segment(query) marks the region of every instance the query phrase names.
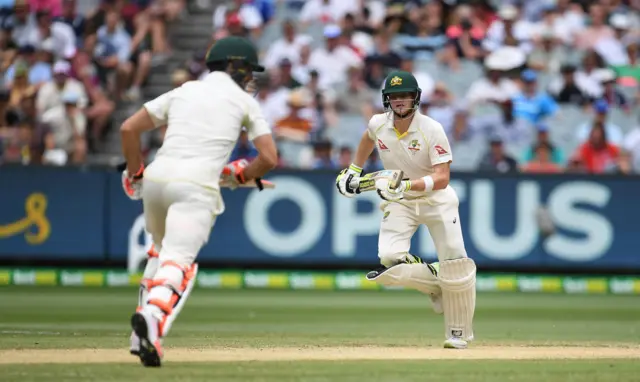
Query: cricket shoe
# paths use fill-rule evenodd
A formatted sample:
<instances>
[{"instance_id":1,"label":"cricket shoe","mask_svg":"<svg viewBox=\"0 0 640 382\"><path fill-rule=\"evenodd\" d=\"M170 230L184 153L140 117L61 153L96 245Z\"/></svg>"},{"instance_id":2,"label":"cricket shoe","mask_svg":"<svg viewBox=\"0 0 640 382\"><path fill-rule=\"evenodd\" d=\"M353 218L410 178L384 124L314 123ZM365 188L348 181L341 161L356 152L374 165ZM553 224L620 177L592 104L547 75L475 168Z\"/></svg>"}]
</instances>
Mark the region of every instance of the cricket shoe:
<instances>
[{"instance_id":1,"label":"cricket shoe","mask_svg":"<svg viewBox=\"0 0 640 382\"><path fill-rule=\"evenodd\" d=\"M131 318L132 329L138 337L140 342L139 351L139 356L143 365L147 367L160 367L163 354L162 347L158 332L158 322L156 318L152 316L149 312L142 310L142 311L135 313Z\"/></svg>"},{"instance_id":2,"label":"cricket shoe","mask_svg":"<svg viewBox=\"0 0 640 382\"><path fill-rule=\"evenodd\" d=\"M444 348L447 349L466 349L468 346L468 342L459 337L452 337L444 341Z\"/></svg>"},{"instance_id":3,"label":"cricket shoe","mask_svg":"<svg viewBox=\"0 0 640 382\"><path fill-rule=\"evenodd\" d=\"M136 335L134 331L132 331L130 337L130 354L137 356L139 356L140 352L140 340L138 336Z\"/></svg>"}]
</instances>

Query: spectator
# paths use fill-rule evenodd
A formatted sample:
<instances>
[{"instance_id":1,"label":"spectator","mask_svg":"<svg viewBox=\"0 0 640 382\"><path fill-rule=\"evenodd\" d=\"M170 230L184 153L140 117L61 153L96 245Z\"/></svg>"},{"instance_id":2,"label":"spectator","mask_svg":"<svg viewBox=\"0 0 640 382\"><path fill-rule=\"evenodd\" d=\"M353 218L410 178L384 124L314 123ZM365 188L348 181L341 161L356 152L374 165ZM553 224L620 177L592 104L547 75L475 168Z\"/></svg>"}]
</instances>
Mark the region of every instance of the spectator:
<instances>
[{"instance_id":1,"label":"spectator","mask_svg":"<svg viewBox=\"0 0 640 382\"><path fill-rule=\"evenodd\" d=\"M541 21L538 22L531 25L532 33L532 37L535 42L539 42L546 38L551 38L556 39L560 43L557 45L569 45L573 42L573 37L570 25L563 20L556 6L552 5L547 5L542 10L543 12Z\"/></svg>"},{"instance_id":2,"label":"spectator","mask_svg":"<svg viewBox=\"0 0 640 382\"><path fill-rule=\"evenodd\" d=\"M339 38L341 34L340 26L333 25L328 25L324 28L325 46L317 48L312 52L309 61L309 67L318 71L320 82L320 88L325 89L345 82L348 68L353 66L357 67L361 65L361 60L355 52L349 48L339 44Z\"/></svg>"},{"instance_id":3,"label":"spectator","mask_svg":"<svg viewBox=\"0 0 640 382\"><path fill-rule=\"evenodd\" d=\"M9 109L6 121L6 125L0 125L0 163L16 163L29 164L31 161L31 137L29 133L29 126L24 123L23 115L19 108Z\"/></svg>"},{"instance_id":4,"label":"spectator","mask_svg":"<svg viewBox=\"0 0 640 382\"><path fill-rule=\"evenodd\" d=\"M78 106L80 99L80 95L70 91L63 93L62 97L63 105L52 108L43 114L42 121L50 126L51 133L46 139L47 145L47 149L44 154L44 159L45 163L62 165L67 163L67 158L71 157L71 163L76 164L84 163L87 150L87 146L85 137L86 125L86 118Z\"/></svg>"},{"instance_id":5,"label":"spectator","mask_svg":"<svg viewBox=\"0 0 640 382\"><path fill-rule=\"evenodd\" d=\"M342 37L346 46L350 47L352 49L357 53L359 57L363 58L368 54L374 50L374 42L371 35L361 31L357 30L356 26L355 17L352 13L348 13L341 21L340 25L342 32Z\"/></svg>"},{"instance_id":6,"label":"spectator","mask_svg":"<svg viewBox=\"0 0 640 382\"><path fill-rule=\"evenodd\" d=\"M576 68L572 65L563 65L560 71L563 77L557 79L550 84L549 89L555 100L557 102L561 104L571 104L583 106L591 102L591 100L577 85L575 81L575 76Z\"/></svg>"},{"instance_id":7,"label":"spectator","mask_svg":"<svg viewBox=\"0 0 640 382\"><path fill-rule=\"evenodd\" d=\"M440 51L445 47L449 40L445 32L439 15L435 13L425 11L421 11L419 19L417 23L417 29L415 33L402 34L397 37L395 43L399 45L404 51L413 55L418 60L426 60L435 58Z\"/></svg>"},{"instance_id":8,"label":"spectator","mask_svg":"<svg viewBox=\"0 0 640 382\"><path fill-rule=\"evenodd\" d=\"M603 69L605 67L603 59L599 54L592 50L586 51L582 61L582 68L576 72L574 77L576 84L581 91L589 97L593 99L601 97L603 92L602 86L598 77L599 73L599 69Z\"/></svg>"},{"instance_id":9,"label":"spectator","mask_svg":"<svg viewBox=\"0 0 640 382\"><path fill-rule=\"evenodd\" d=\"M588 173L600 174L611 170L615 168L620 152L619 147L608 141L606 131L602 123L594 125L589 134L588 141L582 144L578 149L577 156L584 165Z\"/></svg>"},{"instance_id":10,"label":"spectator","mask_svg":"<svg viewBox=\"0 0 640 382\"><path fill-rule=\"evenodd\" d=\"M309 139L309 134L312 129L312 124L310 120L300 115L300 111L308 106L308 102L305 98L305 93L301 91L295 91L290 94L288 102L289 114L285 117L277 121L275 125L274 133L277 138L285 140L290 140L298 142L307 142Z\"/></svg>"},{"instance_id":11,"label":"spectator","mask_svg":"<svg viewBox=\"0 0 640 382\"><path fill-rule=\"evenodd\" d=\"M283 59L288 59L293 65L297 65L300 60L300 50L311 43L312 39L309 35L303 34L297 34L295 23L291 20L288 20L282 23L282 37L269 46L264 59L264 66L269 70L276 68Z\"/></svg>"},{"instance_id":12,"label":"spectator","mask_svg":"<svg viewBox=\"0 0 640 382\"><path fill-rule=\"evenodd\" d=\"M579 49L594 49L601 40L614 37L614 32L610 27L606 25L606 19L607 15L605 10L602 5L596 2L589 5L590 24L584 29L576 35L575 46Z\"/></svg>"},{"instance_id":13,"label":"spectator","mask_svg":"<svg viewBox=\"0 0 640 382\"><path fill-rule=\"evenodd\" d=\"M115 99L121 99L124 91L133 72L133 64L130 60L131 54L131 37L126 31L121 23L120 15L114 10L111 10L106 13L105 24L98 29L97 34L98 46L96 49L96 60L103 75L103 81L107 83L107 77L115 73L116 75L116 80L112 87Z\"/></svg>"},{"instance_id":14,"label":"spectator","mask_svg":"<svg viewBox=\"0 0 640 382\"><path fill-rule=\"evenodd\" d=\"M528 59L528 67L537 71L544 71L550 74L557 74L560 70L561 66L568 60L568 55L565 49L564 45L562 45L560 39L562 35L557 34L552 30L548 29L540 31L539 39L536 43L535 47Z\"/></svg>"},{"instance_id":15,"label":"spectator","mask_svg":"<svg viewBox=\"0 0 640 382\"><path fill-rule=\"evenodd\" d=\"M340 147L337 164L337 168L348 168L353 161L353 152L351 148L346 146Z\"/></svg>"},{"instance_id":16,"label":"spectator","mask_svg":"<svg viewBox=\"0 0 640 382\"><path fill-rule=\"evenodd\" d=\"M453 104L454 97L443 82L438 82L435 86L435 88L429 99L422 103L421 106L424 105L426 109L423 114L428 115L432 118L441 123L445 131L448 135L452 132L455 112L456 112L455 108Z\"/></svg>"},{"instance_id":17,"label":"spectator","mask_svg":"<svg viewBox=\"0 0 640 382\"><path fill-rule=\"evenodd\" d=\"M640 173L640 127L636 127L628 132L625 137L623 142L622 147L629 156L629 160L633 169L635 173Z\"/></svg>"},{"instance_id":18,"label":"spectator","mask_svg":"<svg viewBox=\"0 0 640 382\"><path fill-rule=\"evenodd\" d=\"M327 141L319 141L314 144L314 158L312 168L317 170L322 169L333 170L338 169L337 163L332 159L332 146L331 142Z\"/></svg>"},{"instance_id":19,"label":"spectator","mask_svg":"<svg viewBox=\"0 0 640 382\"><path fill-rule=\"evenodd\" d=\"M308 0L302 8L299 15L299 19L305 28L313 23L332 24L336 24L348 13L357 13L360 5L358 1L352 0Z\"/></svg>"},{"instance_id":20,"label":"spectator","mask_svg":"<svg viewBox=\"0 0 640 382\"><path fill-rule=\"evenodd\" d=\"M46 82L51 80L52 76L51 67L48 63L41 60L43 52L36 52L35 48L29 44L20 48L18 55L13 65L9 66L4 77L5 86L10 87L12 86L16 73L16 69L20 64L27 72L28 80L29 84L34 86L37 88Z\"/></svg>"},{"instance_id":21,"label":"spectator","mask_svg":"<svg viewBox=\"0 0 640 382\"><path fill-rule=\"evenodd\" d=\"M603 91L602 98L608 103L610 107L617 107L622 109L628 112L630 111L629 105L625 95L617 88L616 83L616 75L614 71L608 68L599 70L598 75Z\"/></svg>"},{"instance_id":22,"label":"spectator","mask_svg":"<svg viewBox=\"0 0 640 382\"><path fill-rule=\"evenodd\" d=\"M537 73L529 69L524 71L521 76L523 83L523 91L513 98L514 110L514 117L526 120L533 124L537 123L544 119L554 115L558 110L558 106L553 99L545 92L538 92L537 85Z\"/></svg>"},{"instance_id":23,"label":"spectator","mask_svg":"<svg viewBox=\"0 0 640 382\"><path fill-rule=\"evenodd\" d=\"M464 106L466 105L459 104L454 110L452 129L447 135L453 147L458 143L472 141L477 135L477 129L471 122L469 119L469 110Z\"/></svg>"},{"instance_id":24,"label":"spectator","mask_svg":"<svg viewBox=\"0 0 640 382\"><path fill-rule=\"evenodd\" d=\"M4 30L0 30L0 73L5 73L11 65L18 53L18 47L11 38L11 34L10 31ZM4 78L0 77L0 87L3 87Z\"/></svg>"},{"instance_id":25,"label":"spectator","mask_svg":"<svg viewBox=\"0 0 640 382\"><path fill-rule=\"evenodd\" d=\"M244 0L233 0L229 3L220 5L214 10L213 20L214 30L217 31L223 29L232 20L244 29L248 31L253 37L259 37L263 23L262 17L258 9L251 3Z\"/></svg>"},{"instance_id":26,"label":"spectator","mask_svg":"<svg viewBox=\"0 0 640 382\"><path fill-rule=\"evenodd\" d=\"M279 85L288 89L294 89L302 86L302 84L292 77L292 64L289 60L285 58L280 62L279 66L278 75Z\"/></svg>"},{"instance_id":27,"label":"spectator","mask_svg":"<svg viewBox=\"0 0 640 382\"><path fill-rule=\"evenodd\" d=\"M331 115L331 124L334 125L338 119L337 114L361 115L367 121L374 115L372 105L378 94L368 88L363 78L363 70L360 68L353 67L349 69L347 87L344 91L340 91L335 99L324 103L327 107L327 113Z\"/></svg>"},{"instance_id":28,"label":"spectator","mask_svg":"<svg viewBox=\"0 0 640 382\"><path fill-rule=\"evenodd\" d=\"M612 172L622 175L629 175L635 172L634 171L632 160L630 153L624 150L620 150L617 163L615 168Z\"/></svg>"},{"instance_id":29,"label":"spectator","mask_svg":"<svg viewBox=\"0 0 640 382\"><path fill-rule=\"evenodd\" d=\"M451 24L448 28L446 32L449 41L443 57L444 61L447 62L452 69L457 70L461 59L476 60L481 59L484 55L482 48L482 43L485 32L482 28L481 21L474 17L472 13L472 8L465 5L460 5L456 10L453 15L454 16Z\"/></svg>"},{"instance_id":30,"label":"spectator","mask_svg":"<svg viewBox=\"0 0 640 382\"><path fill-rule=\"evenodd\" d=\"M292 72L292 76L299 82L303 84L308 83L311 79L311 74L312 70L317 76L317 70L311 68L309 64L310 62L309 60L311 56L311 46L308 44L301 46L299 54L299 58L297 64L293 64Z\"/></svg>"},{"instance_id":31,"label":"spectator","mask_svg":"<svg viewBox=\"0 0 640 382\"><path fill-rule=\"evenodd\" d=\"M522 171L526 173L559 173L563 170L555 163L551 160L552 152L553 148L547 142L542 142L537 144L537 145L534 149L535 154L533 159L529 161L523 166Z\"/></svg>"},{"instance_id":32,"label":"spectator","mask_svg":"<svg viewBox=\"0 0 640 382\"><path fill-rule=\"evenodd\" d=\"M11 106L18 107L22 100L22 98L30 95L36 93L36 86L29 84L28 73L29 68L26 62L20 61L16 61L14 69L14 76L13 81L10 87L11 91L9 105Z\"/></svg>"},{"instance_id":33,"label":"spectator","mask_svg":"<svg viewBox=\"0 0 640 382\"><path fill-rule=\"evenodd\" d=\"M62 10L60 15L54 18L55 21L67 24L73 29L76 39L76 46L81 46L82 45L86 30L86 20L85 16L77 12L77 0L62 0Z\"/></svg>"},{"instance_id":34,"label":"spectator","mask_svg":"<svg viewBox=\"0 0 640 382\"><path fill-rule=\"evenodd\" d=\"M478 117L476 123L481 131L487 136L499 136L505 145L511 146L520 147L531 142L533 134L533 126L531 121L518 114L515 109L515 103L511 100L506 100L497 104L500 109L500 113L490 115L483 117Z\"/></svg>"},{"instance_id":35,"label":"spectator","mask_svg":"<svg viewBox=\"0 0 640 382\"><path fill-rule=\"evenodd\" d=\"M608 65L625 65L628 61L625 46L627 42L631 41L634 38L628 32L631 26L631 19L625 14L615 14L610 17L610 22L614 32L612 36L601 38L594 46L594 50L600 54Z\"/></svg>"},{"instance_id":36,"label":"spectator","mask_svg":"<svg viewBox=\"0 0 640 382\"><path fill-rule=\"evenodd\" d=\"M18 46L35 45L39 42L36 38L35 42L33 37L37 37L38 27L34 13L31 13L30 7L27 0L15 0L13 16L9 17L5 22L4 29L12 31L12 39Z\"/></svg>"},{"instance_id":37,"label":"spectator","mask_svg":"<svg viewBox=\"0 0 640 382\"><path fill-rule=\"evenodd\" d=\"M384 67L380 56L376 55L370 55L365 58L365 81L370 88L375 90L379 90L383 84L386 76L386 71Z\"/></svg>"},{"instance_id":38,"label":"spectator","mask_svg":"<svg viewBox=\"0 0 640 382\"><path fill-rule=\"evenodd\" d=\"M578 142L582 143L589 139L592 130L597 126L601 126L605 131L607 141L617 146L621 145L623 141L623 136L622 129L618 126L607 121L609 106L606 100L598 99L593 105L593 109L595 112L595 118L593 122L587 122L578 127L577 132L577 138Z\"/></svg>"},{"instance_id":39,"label":"spectator","mask_svg":"<svg viewBox=\"0 0 640 382\"><path fill-rule=\"evenodd\" d=\"M514 96L519 93L518 85L506 76L504 72L497 67L492 62L485 60L486 75L476 80L471 84L469 89L466 94L466 102L471 109L476 105L488 102L501 102Z\"/></svg>"},{"instance_id":40,"label":"spectator","mask_svg":"<svg viewBox=\"0 0 640 382\"><path fill-rule=\"evenodd\" d=\"M638 49L639 45L637 42L628 42L626 46L626 52L628 59L628 64L612 66L611 68L615 71L620 83L625 86L632 87L637 87L640 82L640 64L638 60L639 53Z\"/></svg>"},{"instance_id":41,"label":"spectator","mask_svg":"<svg viewBox=\"0 0 640 382\"><path fill-rule=\"evenodd\" d=\"M33 12L47 11L54 17L60 16L62 12L62 5L61 0L29 0L30 11Z\"/></svg>"},{"instance_id":42,"label":"spectator","mask_svg":"<svg viewBox=\"0 0 640 382\"><path fill-rule=\"evenodd\" d=\"M482 171L506 173L516 172L518 171L517 162L505 152L501 137L495 136L490 139L490 149L480 163L479 170Z\"/></svg>"},{"instance_id":43,"label":"spectator","mask_svg":"<svg viewBox=\"0 0 640 382\"><path fill-rule=\"evenodd\" d=\"M560 148L551 143L549 135L549 126L544 124L540 124L536 126L537 132L537 139L535 143L528 149L524 152L523 161L527 163L535 159L536 152L536 148L540 145L545 145L549 150L549 158L551 162L559 166L563 165L565 163L565 159L564 154Z\"/></svg>"},{"instance_id":44,"label":"spectator","mask_svg":"<svg viewBox=\"0 0 640 382\"><path fill-rule=\"evenodd\" d=\"M487 32L485 40L483 42L483 48L488 51L492 52L503 46L510 46L519 47L523 52L528 53L532 51L530 29L525 20L518 18L518 9L512 5L507 4L501 7L498 14L501 19L492 23Z\"/></svg>"},{"instance_id":45,"label":"spectator","mask_svg":"<svg viewBox=\"0 0 640 382\"><path fill-rule=\"evenodd\" d=\"M73 55L76 50L76 40L75 33L69 25L61 22L53 22L52 16L48 10L41 10L36 13L37 30L29 38L34 46L38 46L50 39L56 59L65 59Z\"/></svg>"},{"instance_id":46,"label":"spectator","mask_svg":"<svg viewBox=\"0 0 640 382\"><path fill-rule=\"evenodd\" d=\"M70 77L71 69L71 65L67 62L63 61L59 61L54 65L53 74L54 72L53 80L46 83L41 87L37 95L36 102L37 113L41 116L50 109L63 105L62 97L63 93L73 93L78 94L78 108L83 109L88 105L88 100L83 85L78 81Z\"/></svg>"}]
</instances>

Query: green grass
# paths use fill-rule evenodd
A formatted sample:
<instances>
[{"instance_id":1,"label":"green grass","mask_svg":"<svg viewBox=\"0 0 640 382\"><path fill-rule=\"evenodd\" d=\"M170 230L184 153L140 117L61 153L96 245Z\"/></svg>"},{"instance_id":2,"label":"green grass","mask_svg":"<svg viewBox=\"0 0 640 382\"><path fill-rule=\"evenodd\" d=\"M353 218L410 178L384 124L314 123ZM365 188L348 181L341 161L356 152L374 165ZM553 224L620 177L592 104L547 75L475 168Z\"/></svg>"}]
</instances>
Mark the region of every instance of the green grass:
<instances>
[{"instance_id":1,"label":"green grass","mask_svg":"<svg viewBox=\"0 0 640 382\"><path fill-rule=\"evenodd\" d=\"M378 381L391 382L454 381L477 382L481 381L556 382L620 382L637 381L639 369L637 361L600 360L596 361L511 361L507 362L493 361L424 361L292 362L257 362L168 364L160 370L145 369L133 364L87 365L41 365L25 367L0 365L0 372L3 381L38 382L47 380L64 381L170 381L281 382L303 381L308 382L343 382Z\"/></svg>"},{"instance_id":2,"label":"green grass","mask_svg":"<svg viewBox=\"0 0 640 382\"><path fill-rule=\"evenodd\" d=\"M359 345L440 347L443 339L443 318L433 313L427 298L417 293L402 291L368 291L346 292L241 290L235 291L196 289L167 339L167 362L161 371L144 369L138 364L70 364L0 365L0 381L127 381L168 380L195 381L332 381L423 381L427 380L466 381L640 381L640 367L637 360L570 360L510 361L490 360L360 361L234 362L186 363L170 362L171 347L219 347L354 346ZM483 293L478 295L475 325L476 340L471 346L525 344L531 346L638 346L640 338L640 298L633 296L605 296ZM128 346L129 319L136 306L137 290L130 288L4 287L0 289L0 349L124 348Z\"/></svg>"},{"instance_id":3,"label":"green grass","mask_svg":"<svg viewBox=\"0 0 640 382\"><path fill-rule=\"evenodd\" d=\"M437 346L444 337L442 317L432 313L428 299L416 292L340 292L244 290L232 291L196 289L173 328L167 342L169 346L265 346L334 345ZM546 295L538 294L478 294L475 329L478 344L521 343L542 345L552 343L581 343L608 344L622 342L637 343L640 338L640 298L631 296ZM6 287L0 289L0 348L40 348L99 347L116 348L126 346L129 333L129 319L136 306L136 289Z\"/></svg>"}]
</instances>

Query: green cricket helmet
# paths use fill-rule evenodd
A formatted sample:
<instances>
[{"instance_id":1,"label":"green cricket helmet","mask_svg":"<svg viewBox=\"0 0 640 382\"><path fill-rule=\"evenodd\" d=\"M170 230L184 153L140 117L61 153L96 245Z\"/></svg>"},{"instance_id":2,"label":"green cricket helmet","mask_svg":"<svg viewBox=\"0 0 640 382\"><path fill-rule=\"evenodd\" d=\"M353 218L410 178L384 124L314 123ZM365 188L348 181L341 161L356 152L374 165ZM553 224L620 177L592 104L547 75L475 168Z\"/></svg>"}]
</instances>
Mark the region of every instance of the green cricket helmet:
<instances>
[{"instance_id":1,"label":"green cricket helmet","mask_svg":"<svg viewBox=\"0 0 640 382\"><path fill-rule=\"evenodd\" d=\"M234 36L230 36L218 40L208 51L205 61L207 65L211 63L223 63L231 61L240 61L251 67L252 71L257 72L262 72L266 69L258 63L258 57L257 50L251 42L245 38Z\"/></svg>"},{"instance_id":2,"label":"green cricket helmet","mask_svg":"<svg viewBox=\"0 0 640 382\"><path fill-rule=\"evenodd\" d=\"M383 105L385 109L389 109L390 107L389 95L396 93L415 93L414 108L418 107L420 100L422 91L418 85L416 78L411 73L404 71L393 71L386 77L382 91Z\"/></svg>"}]
</instances>

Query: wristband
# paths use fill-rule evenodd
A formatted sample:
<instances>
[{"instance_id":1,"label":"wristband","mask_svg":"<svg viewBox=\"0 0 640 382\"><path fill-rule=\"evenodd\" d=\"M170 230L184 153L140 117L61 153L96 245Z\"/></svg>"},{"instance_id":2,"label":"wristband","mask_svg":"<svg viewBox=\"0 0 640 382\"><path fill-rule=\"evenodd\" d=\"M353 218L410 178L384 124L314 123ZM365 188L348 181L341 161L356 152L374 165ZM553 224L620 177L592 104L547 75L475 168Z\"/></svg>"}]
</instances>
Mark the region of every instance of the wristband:
<instances>
[{"instance_id":1,"label":"wristband","mask_svg":"<svg viewBox=\"0 0 640 382\"><path fill-rule=\"evenodd\" d=\"M433 191L434 185L434 181L432 176L429 175L422 178L424 182L425 186L425 191L428 192Z\"/></svg>"},{"instance_id":2,"label":"wristband","mask_svg":"<svg viewBox=\"0 0 640 382\"><path fill-rule=\"evenodd\" d=\"M141 165L138 171L134 174L129 177L134 180L139 180L143 177L143 173L145 168L144 169L144 164L141 164Z\"/></svg>"},{"instance_id":3,"label":"wristband","mask_svg":"<svg viewBox=\"0 0 640 382\"><path fill-rule=\"evenodd\" d=\"M349 167L350 170L361 174L363 170L363 169L356 165L352 163Z\"/></svg>"}]
</instances>

